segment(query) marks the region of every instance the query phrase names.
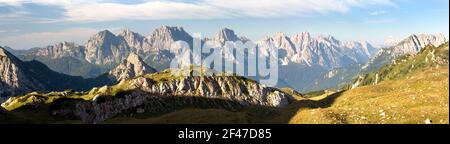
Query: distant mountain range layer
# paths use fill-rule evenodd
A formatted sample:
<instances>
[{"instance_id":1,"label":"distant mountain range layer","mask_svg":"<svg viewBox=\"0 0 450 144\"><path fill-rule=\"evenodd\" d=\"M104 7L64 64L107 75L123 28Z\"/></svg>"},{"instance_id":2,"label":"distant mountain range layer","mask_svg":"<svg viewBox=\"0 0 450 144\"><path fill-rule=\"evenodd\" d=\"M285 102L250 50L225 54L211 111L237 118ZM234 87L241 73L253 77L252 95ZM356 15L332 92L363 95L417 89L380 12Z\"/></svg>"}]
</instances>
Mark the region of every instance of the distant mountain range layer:
<instances>
[{"instance_id":1,"label":"distant mountain range layer","mask_svg":"<svg viewBox=\"0 0 450 144\"><path fill-rule=\"evenodd\" d=\"M314 37L304 31L291 37L282 33L278 33L255 42L259 51L263 52L269 47L278 47L279 77L277 87L289 87L303 92L333 88L351 81L357 74L369 72L389 63L398 56L417 52L428 44L438 45L447 41L443 35L413 35L400 42L386 49L377 48L366 42L358 42L352 41L348 42L340 41L331 36L322 36ZM177 41L185 41L192 47L192 36L180 27L161 26L145 37L128 29L123 30L116 35L107 30L101 31L88 39L84 45L79 45L69 42L63 42L42 48L35 48L28 50L17 50L7 49L23 61L36 60L46 65L52 70L63 74L88 78L96 78L111 71L123 62L129 55L133 53L140 57L145 65L150 66L156 71L160 71L169 68L169 62L175 58L175 54L170 51L171 45ZM237 41L246 42L250 40L241 36L237 36L233 30L223 28L212 38L206 38L202 40L202 44L211 44L216 47L223 47L226 41ZM226 54L228 59L236 60L233 54ZM249 77L258 81L260 77ZM238 62L243 64L246 62Z\"/></svg>"}]
</instances>

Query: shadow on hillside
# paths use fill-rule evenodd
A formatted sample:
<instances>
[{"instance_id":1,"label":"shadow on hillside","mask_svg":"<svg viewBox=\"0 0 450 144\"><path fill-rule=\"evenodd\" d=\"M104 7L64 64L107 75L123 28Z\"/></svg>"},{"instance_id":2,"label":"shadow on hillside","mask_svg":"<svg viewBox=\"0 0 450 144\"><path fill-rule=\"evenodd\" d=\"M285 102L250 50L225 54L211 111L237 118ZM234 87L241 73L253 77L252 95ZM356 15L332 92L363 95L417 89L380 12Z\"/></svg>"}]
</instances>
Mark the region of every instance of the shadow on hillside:
<instances>
[{"instance_id":1,"label":"shadow on hillside","mask_svg":"<svg viewBox=\"0 0 450 144\"><path fill-rule=\"evenodd\" d=\"M290 120L299 110L307 108L323 108L330 107L342 93L336 93L318 101L310 100L304 100L292 101L289 105L279 108L251 105L237 101L228 100L213 98L209 98L194 96L166 96L146 94L144 102L134 107L128 108L120 107L129 102L130 99L139 98L128 92L123 92L113 97L104 97L95 101L85 101L77 99L62 98L57 100L50 104L28 105L20 108L13 111L12 114L17 115L27 120L27 123L65 123L65 121L78 121L81 123L101 123L105 122L110 123L282 123L288 123ZM99 106L105 110L98 110ZM82 105L82 110L78 107ZM82 118L78 115L82 113ZM109 118L101 119L108 116Z\"/></svg>"},{"instance_id":2,"label":"shadow on hillside","mask_svg":"<svg viewBox=\"0 0 450 144\"><path fill-rule=\"evenodd\" d=\"M292 103L285 107L280 108L266 107L259 107L258 109L262 110L265 112L258 115L254 115L256 119L255 121L251 121L251 123L268 123L285 124L289 123L292 118L296 115L299 110L307 109L322 108L327 108L331 106L335 101L337 98L341 96L343 92L337 92L321 100L312 100L306 99L293 101ZM250 109L247 113L251 114L256 110L253 108L248 108ZM260 119L262 120L257 120Z\"/></svg>"}]
</instances>

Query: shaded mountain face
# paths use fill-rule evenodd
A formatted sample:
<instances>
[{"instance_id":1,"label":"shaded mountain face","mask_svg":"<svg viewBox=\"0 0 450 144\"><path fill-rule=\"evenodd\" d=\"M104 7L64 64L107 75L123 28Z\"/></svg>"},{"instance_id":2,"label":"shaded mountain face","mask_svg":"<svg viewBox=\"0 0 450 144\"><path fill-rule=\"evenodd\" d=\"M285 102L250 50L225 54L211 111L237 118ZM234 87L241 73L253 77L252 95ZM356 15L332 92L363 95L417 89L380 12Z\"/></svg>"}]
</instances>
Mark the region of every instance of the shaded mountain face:
<instances>
[{"instance_id":1,"label":"shaded mountain face","mask_svg":"<svg viewBox=\"0 0 450 144\"><path fill-rule=\"evenodd\" d=\"M141 76L121 82L117 85L95 88L86 92L64 92L44 94L32 93L23 96L10 98L1 106L8 110L13 110L25 106L33 105L37 106L48 102L49 108L49 112L56 116L75 118L87 123L97 123L121 115L127 115L131 113L144 113L167 112L186 107L213 108L223 108L228 110L237 111L245 107L253 106L282 107L288 105L292 100L292 96L278 89L264 86L259 84L255 81L237 76L177 76L172 73L181 72L186 70L166 70L162 72ZM191 70L187 69L188 73L201 73L199 69L195 68ZM53 102L49 102L51 96ZM23 101L26 99L30 101Z\"/></svg>"},{"instance_id":2,"label":"shaded mountain face","mask_svg":"<svg viewBox=\"0 0 450 144\"><path fill-rule=\"evenodd\" d=\"M34 91L42 92L55 91L60 91L68 89L81 90L89 89L95 83L103 83L99 81L92 82L81 77L70 76L63 74L55 72L50 69L45 65L37 61L28 61L24 62L14 56L7 51L1 48L0 52L1 60L1 66L0 73L2 73L1 80L1 97L8 97L22 94Z\"/></svg>"}]
</instances>

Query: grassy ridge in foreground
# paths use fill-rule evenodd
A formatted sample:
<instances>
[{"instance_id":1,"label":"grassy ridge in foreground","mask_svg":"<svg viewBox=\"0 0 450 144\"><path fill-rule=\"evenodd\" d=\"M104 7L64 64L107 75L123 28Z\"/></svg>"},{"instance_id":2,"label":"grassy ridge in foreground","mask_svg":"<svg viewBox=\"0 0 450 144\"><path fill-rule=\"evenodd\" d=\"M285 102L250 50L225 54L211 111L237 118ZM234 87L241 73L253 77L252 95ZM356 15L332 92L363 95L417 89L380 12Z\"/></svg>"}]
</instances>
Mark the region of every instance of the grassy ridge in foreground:
<instances>
[{"instance_id":1,"label":"grassy ridge in foreground","mask_svg":"<svg viewBox=\"0 0 450 144\"><path fill-rule=\"evenodd\" d=\"M405 55L395 60L392 64L381 67L380 69L369 73L359 78L358 78L353 81L353 86L348 85L346 88L351 88L357 86L376 84L380 82L385 80L389 80L404 79L406 75L413 72L418 71L432 67L438 67L442 65L448 65L449 59L449 46L447 42L438 47L434 47L432 44L424 48L418 53L415 55Z\"/></svg>"},{"instance_id":2,"label":"grassy ridge in foreground","mask_svg":"<svg viewBox=\"0 0 450 144\"><path fill-rule=\"evenodd\" d=\"M301 110L291 119L290 123L327 123L331 122L342 123L396 123L423 124L428 118L433 123L449 123L449 105L448 107L449 97L448 66L440 68L433 68L408 75L406 79L402 80L394 80L381 82L377 85L373 85L360 87L344 92L338 96L330 108Z\"/></svg>"},{"instance_id":3,"label":"grassy ridge in foreground","mask_svg":"<svg viewBox=\"0 0 450 144\"><path fill-rule=\"evenodd\" d=\"M410 124L423 124L428 118L433 123L449 123L449 108L448 104L449 100L448 66L437 68L431 68L423 71L419 71L409 74L406 79L400 80L390 80L382 82L377 85L364 86L343 92L330 95L321 99L310 100L308 99L299 100L284 108L278 109L248 108L240 112L232 112L224 110L214 109L185 109L157 116L143 117L133 117L135 118L123 117L115 118L107 121L104 123L280 123L303 124L330 124L337 123L359 124L370 123L381 124L385 123Z\"/></svg>"}]
</instances>

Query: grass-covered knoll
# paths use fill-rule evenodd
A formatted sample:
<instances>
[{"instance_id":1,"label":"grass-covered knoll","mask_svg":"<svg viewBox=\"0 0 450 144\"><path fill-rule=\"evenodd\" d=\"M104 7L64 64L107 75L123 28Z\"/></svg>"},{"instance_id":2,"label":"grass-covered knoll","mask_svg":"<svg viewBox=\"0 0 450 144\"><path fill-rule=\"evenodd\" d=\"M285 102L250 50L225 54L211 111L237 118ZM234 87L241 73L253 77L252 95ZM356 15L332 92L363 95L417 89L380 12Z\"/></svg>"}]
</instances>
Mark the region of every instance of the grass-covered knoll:
<instances>
[{"instance_id":1,"label":"grass-covered knoll","mask_svg":"<svg viewBox=\"0 0 450 144\"><path fill-rule=\"evenodd\" d=\"M159 83L160 82L165 82L173 80L179 80L184 78L193 76L194 77L224 77L233 78L241 80L247 84L254 84L258 83L254 80L247 78L243 76L239 76L235 74L230 73L220 72L210 69L204 67L194 66L190 66L189 68L177 69L169 69L163 70L163 71L145 75L143 77L147 78Z\"/></svg>"},{"instance_id":2,"label":"grass-covered knoll","mask_svg":"<svg viewBox=\"0 0 450 144\"><path fill-rule=\"evenodd\" d=\"M29 93L25 95L21 96L11 97L1 105L5 110L11 111L26 105L39 103L50 104L56 100L64 98L73 99L87 100L88 101L92 100L96 97L105 96L115 96L119 93L127 90L127 81L123 81L117 85L111 86L104 86L99 88L95 87L89 91L83 92L79 92L68 90L61 92L40 93L36 92Z\"/></svg>"},{"instance_id":3,"label":"grass-covered knoll","mask_svg":"<svg viewBox=\"0 0 450 144\"><path fill-rule=\"evenodd\" d=\"M434 123L449 123L449 95L448 66L437 68L432 68L422 71L418 71L405 76L408 78L400 80L390 80L381 82L376 85L367 85L343 92L339 95L330 107L321 109L315 109L299 110L295 116L291 119L290 123L380 123L397 123L420 124L426 123L427 119Z\"/></svg>"},{"instance_id":4,"label":"grass-covered knoll","mask_svg":"<svg viewBox=\"0 0 450 144\"><path fill-rule=\"evenodd\" d=\"M387 65L382 67L378 70L367 74L360 78L356 79L353 83L359 83L359 85L363 85L376 84L382 81L387 80L404 79L408 73L418 71L422 71L432 67L438 67L442 65L448 65L448 54L449 56L448 42L438 47L430 45L422 49L418 54L414 55L406 55L399 58L394 61L393 64Z\"/></svg>"}]
</instances>

